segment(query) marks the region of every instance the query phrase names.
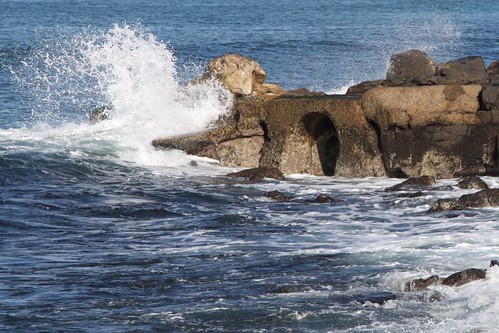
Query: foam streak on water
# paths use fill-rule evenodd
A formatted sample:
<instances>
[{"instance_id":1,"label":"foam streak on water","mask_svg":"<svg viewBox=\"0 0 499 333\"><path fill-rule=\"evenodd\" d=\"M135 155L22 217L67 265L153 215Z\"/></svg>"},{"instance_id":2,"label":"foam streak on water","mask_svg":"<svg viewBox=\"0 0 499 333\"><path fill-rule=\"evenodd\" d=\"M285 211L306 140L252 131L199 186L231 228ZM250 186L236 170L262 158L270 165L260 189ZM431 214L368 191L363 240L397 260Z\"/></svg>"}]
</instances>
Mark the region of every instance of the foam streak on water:
<instances>
[{"instance_id":1,"label":"foam streak on water","mask_svg":"<svg viewBox=\"0 0 499 333\"><path fill-rule=\"evenodd\" d=\"M287 0L276 2L193 1L71 1L29 1L5 0L0 3L0 64L14 75L22 91L0 76L0 155L0 332L386 332L497 332L499 269L487 267L491 259L499 259L498 208L475 209L445 213L426 213L431 204L441 198L455 198L473 191L457 189L455 179L442 181L419 197L407 197L383 190L402 180L377 178L351 179L287 174L288 180L254 183L224 177L234 169L176 151L158 152L150 146L151 139L203 130L227 112L233 99L216 81L185 85L186 72L196 72L202 61L189 66L192 59L207 61L224 53L237 52L257 59L269 73L270 80L289 88L307 87L341 94L351 84L384 77L390 54L417 46L440 61L483 52L487 63L496 57L496 1L486 0L480 6L447 0L414 2L316 0L297 4ZM488 268L487 279L454 288L438 286L419 292L404 292L406 281L435 274L445 276L471 267ZM112 106L110 119L90 126L89 112L103 105ZM292 198L289 202L274 202L263 195L276 189ZM397 298L382 306L365 301L387 293ZM328 194L339 201L333 204L312 203L318 194ZM113 23L142 17L154 34L141 24ZM498 178L484 177L490 187L499 187ZM30 39L34 24L40 33Z\"/></svg>"}]
</instances>

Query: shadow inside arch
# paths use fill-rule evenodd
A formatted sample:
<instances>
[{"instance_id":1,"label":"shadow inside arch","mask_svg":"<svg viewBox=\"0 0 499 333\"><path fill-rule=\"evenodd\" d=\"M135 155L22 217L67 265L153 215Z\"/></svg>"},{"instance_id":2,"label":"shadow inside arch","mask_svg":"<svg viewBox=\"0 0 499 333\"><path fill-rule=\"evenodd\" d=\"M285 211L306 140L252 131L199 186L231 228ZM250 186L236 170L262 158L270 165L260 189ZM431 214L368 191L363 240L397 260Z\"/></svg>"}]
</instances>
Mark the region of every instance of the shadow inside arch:
<instances>
[{"instance_id":1,"label":"shadow inside arch","mask_svg":"<svg viewBox=\"0 0 499 333\"><path fill-rule=\"evenodd\" d=\"M328 115L323 113L314 112L306 115L302 118L305 130L310 137L316 144L321 165L324 175L329 176L334 176L338 157L340 153L340 143L337 131L333 122Z\"/></svg>"}]
</instances>

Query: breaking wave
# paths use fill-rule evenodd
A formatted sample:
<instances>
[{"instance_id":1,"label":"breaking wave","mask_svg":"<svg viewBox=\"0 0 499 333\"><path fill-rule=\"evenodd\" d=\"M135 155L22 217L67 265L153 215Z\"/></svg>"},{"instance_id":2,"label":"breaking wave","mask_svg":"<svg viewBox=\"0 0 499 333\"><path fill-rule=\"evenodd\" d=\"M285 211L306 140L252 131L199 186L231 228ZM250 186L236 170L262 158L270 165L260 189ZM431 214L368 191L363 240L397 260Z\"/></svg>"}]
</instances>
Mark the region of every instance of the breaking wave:
<instances>
[{"instance_id":1,"label":"breaking wave","mask_svg":"<svg viewBox=\"0 0 499 333\"><path fill-rule=\"evenodd\" d=\"M232 102L232 94L216 81L184 84L180 82L174 53L168 44L159 40L150 32L137 25L117 24L107 31L80 31L70 36L62 35L51 39L45 38L30 50L22 60L21 66L13 71L21 88L27 93L32 115L30 127L32 131L21 135L35 135L39 141L47 132L50 138L70 135L73 141L86 141L90 136L106 143L116 145L123 159L144 164L162 164L166 162L150 145L151 140L161 137L178 135L203 130L210 126L228 111ZM89 125L89 117L93 109L104 106L110 107L109 119L93 126Z\"/></svg>"}]
</instances>

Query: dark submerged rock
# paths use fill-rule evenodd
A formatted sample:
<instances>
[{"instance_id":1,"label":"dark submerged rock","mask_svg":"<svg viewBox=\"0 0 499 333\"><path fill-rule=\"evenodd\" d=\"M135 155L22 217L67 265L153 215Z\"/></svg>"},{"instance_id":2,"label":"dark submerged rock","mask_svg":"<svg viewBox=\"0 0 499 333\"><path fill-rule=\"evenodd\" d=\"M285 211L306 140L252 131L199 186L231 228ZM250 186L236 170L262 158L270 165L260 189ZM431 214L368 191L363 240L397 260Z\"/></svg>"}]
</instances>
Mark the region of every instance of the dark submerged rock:
<instances>
[{"instance_id":1,"label":"dark submerged rock","mask_svg":"<svg viewBox=\"0 0 499 333\"><path fill-rule=\"evenodd\" d=\"M289 201L289 198L287 196L280 192L276 190L274 190L264 194L265 197L270 198L276 200L280 202L284 202Z\"/></svg>"},{"instance_id":2,"label":"dark submerged rock","mask_svg":"<svg viewBox=\"0 0 499 333\"><path fill-rule=\"evenodd\" d=\"M317 203L336 203L337 201L332 197L328 195L324 194L321 194L312 202Z\"/></svg>"},{"instance_id":3,"label":"dark submerged rock","mask_svg":"<svg viewBox=\"0 0 499 333\"><path fill-rule=\"evenodd\" d=\"M486 189L490 188L488 186L480 177L476 176L470 176L462 179L456 186L462 189Z\"/></svg>"},{"instance_id":4,"label":"dark submerged rock","mask_svg":"<svg viewBox=\"0 0 499 333\"><path fill-rule=\"evenodd\" d=\"M404 193L397 195L397 197L402 198L412 198L421 197L427 195L424 192L420 191L416 192L410 193Z\"/></svg>"},{"instance_id":5,"label":"dark submerged rock","mask_svg":"<svg viewBox=\"0 0 499 333\"><path fill-rule=\"evenodd\" d=\"M432 205L428 211L429 213L438 212L445 212L455 210L460 210L465 209L459 203L457 199L451 199L447 198L445 199L440 199L438 200L434 203Z\"/></svg>"},{"instance_id":6,"label":"dark submerged rock","mask_svg":"<svg viewBox=\"0 0 499 333\"><path fill-rule=\"evenodd\" d=\"M260 181L265 178L269 178L279 180L285 180L283 173L279 169L275 168L258 167L256 168L246 169L241 171L227 174L228 177L237 178L246 178L251 181Z\"/></svg>"},{"instance_id":7,"label":"dark submerged rock","mask_svg":"<svg viewBox=\"0 0 499 333\"><path fill-rule=\"evenodd\" d=\"M401 183L385 189L385 191L389 192L398 191L402 191L421 188L423 187L425 188L436 184L436 181L434 177L430 176L422 176L420 177L410 178L405 181Z\"/></svg>"},{"instance_id":8,"label":"dark submerged rock","mask_svg":"<svg viewBox=\"0 0 499 333\"><path fill-rule=\"evenodd\" d=\"M397 298L395 294L388 292L380 292L376 293L373 293L364 295L360 295L355 297L355 301L356 301L362 304L369 303L367 302L374 304L383 305L387 302L392 300L396 300Z\"/></svg>"}]
</instances>

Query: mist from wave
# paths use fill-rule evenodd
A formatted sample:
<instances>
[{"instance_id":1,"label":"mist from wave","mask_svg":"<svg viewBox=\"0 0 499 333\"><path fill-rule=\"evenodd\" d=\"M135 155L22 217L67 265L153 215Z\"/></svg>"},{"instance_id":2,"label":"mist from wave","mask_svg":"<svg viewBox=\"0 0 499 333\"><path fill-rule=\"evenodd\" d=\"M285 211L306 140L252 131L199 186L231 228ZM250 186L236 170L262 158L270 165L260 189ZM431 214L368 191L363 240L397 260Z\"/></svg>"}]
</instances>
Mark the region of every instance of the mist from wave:
<instances>
[{"instance_id":1,"label":"mist from wave","mask_svg":"<svg viewBox=\"0 0 499 333\"><path fill-rule=\"evenodd\" d=\"M176 58L168 45L137 24L133 26L126 24L117 24L107 31L81 31L75 36L60 35L53 39L45 39L31 49L28 55L24 55L21 67L11 70L29 98L32 116L26 127L17 131L17 135L12 136L12 129L0 136L17 137L22 140L53 141L60 140L60 145L65 146L69 140L74 146L84 150L87 142L95 146L97 141L106 146L113 145L121 159L145 165L170 165L173 155L155 151L150 144L153 139L204 130L229 111L232 101L232 94L217 81L191 82L180 82L176 66ZM103 106L109 108L108 120L92 125L89 121L92 111Z\"/></svg>"}]
</instances>

